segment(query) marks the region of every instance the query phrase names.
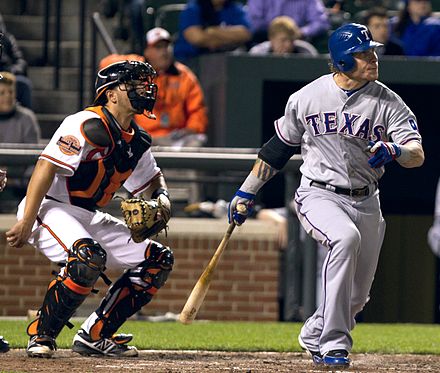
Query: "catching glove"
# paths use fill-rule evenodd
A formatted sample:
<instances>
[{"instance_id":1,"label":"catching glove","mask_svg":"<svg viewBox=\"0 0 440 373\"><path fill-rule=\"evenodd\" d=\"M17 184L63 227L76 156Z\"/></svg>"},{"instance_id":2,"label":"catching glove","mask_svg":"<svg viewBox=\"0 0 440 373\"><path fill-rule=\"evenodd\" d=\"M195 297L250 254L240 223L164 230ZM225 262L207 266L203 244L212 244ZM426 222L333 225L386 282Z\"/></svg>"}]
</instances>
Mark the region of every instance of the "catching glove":
<instances>
[{"instance_id":1,"label":"catching glove","mask_svg":"<svg viewBox=\"0 0 440 373\"><path fill-rule=\"evenodd\" d=\"M391 142L385 142L379 141L376 143L370 140L369 145L369 149L370 153L375 153L368 161L368 162L372 168L379 168L392 161L399 157L401 154L401 149L399 145L395 143Z\"/></svg>"},{"instance_id":2,"label":"catching glove","mask_svg":"<svg viewBox=\"0 0 440 373\"><path fill-rule=\"evenodd\" d=\"M169 221L171 213L171 207L169 199L165 195L160 194L157 199L147 200L136 198L125 200L121 202L121 209L127 226L131 232L131 236L134 242L138 243L143 241L150 237L158 235L161 231L167 228L167 222Z\"/></svg>"},{"instance_id":3,"label":"catching glove","mask_svg":"<svg viewBox=\"0 0 440 373\"><path fill-rule=\"evenodd\" d=\"M245 192L238 190L231 201L228 207L228 219L229 223L233 222L239 226L244 223L248 216L252 213L254 205L255 194Z\"/></svg>"}]
</instances>

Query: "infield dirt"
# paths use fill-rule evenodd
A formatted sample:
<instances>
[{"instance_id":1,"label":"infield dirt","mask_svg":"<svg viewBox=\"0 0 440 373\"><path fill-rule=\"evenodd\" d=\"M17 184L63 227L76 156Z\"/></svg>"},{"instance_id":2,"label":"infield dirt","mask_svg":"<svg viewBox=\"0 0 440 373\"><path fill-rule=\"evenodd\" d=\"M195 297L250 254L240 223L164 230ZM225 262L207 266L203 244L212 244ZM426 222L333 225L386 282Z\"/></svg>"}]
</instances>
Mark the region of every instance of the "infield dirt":
<instances>
[{"instance_id":1,"label":"infield dirt","mask_svg":"<svg viewBox=\"0 0 440 373\"><path fill-rule=\"evenodd\" d=\"M138 357L129 359L88 357L83 357L68 350L58 350L52 359L28 358L24 350L20 349L15 349L0 355L0 372L42 372L49 373L72 372L91 372L95 373L116 372L212 372L288 372L303 373L329 371L314 366L306 354L300 353L283 353L261 352L253 353L193 351L141 351ZM348 372L440 372L440 356L434 355L391 355L369 354L352 354L353 363Z\"/></svg>"}]
</instances>

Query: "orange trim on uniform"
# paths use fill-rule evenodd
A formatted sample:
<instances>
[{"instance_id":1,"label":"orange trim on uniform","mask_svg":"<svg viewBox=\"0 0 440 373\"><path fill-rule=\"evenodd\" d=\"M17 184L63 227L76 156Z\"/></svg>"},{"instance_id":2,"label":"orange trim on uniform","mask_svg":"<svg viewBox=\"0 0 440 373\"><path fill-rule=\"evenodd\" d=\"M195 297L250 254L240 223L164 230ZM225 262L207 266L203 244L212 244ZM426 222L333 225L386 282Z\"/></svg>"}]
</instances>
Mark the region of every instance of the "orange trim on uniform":
<instances>
[{"instance_id":1,"label":"orange trim on uniform","mask_svg":"<svg viewBox=\"0 0 440 373\"><path fill-rule=\"evenodd\" d=\"M71 191L69 194L74 197L89 198L91 198L94 194L100 185L105 174L105 167L102 161L98 161L97 163L98 165L98 169L95 178L90 186L87 190L83 191Z\"/></svg>"},{"instance_id":2,"label":"orange trim on uniform","mask_svg":"<svg viewBox=\"0 0 440 373\"><path fill-rule=\"evenodd\" d=\"M84 287L77 284L71 280L68 276L63 282L64 285L71 290L77 294L86 295L90 294L92 287Z\"/></svg>"},{"instance_id":3,"label":"orange trim on uniform","mask_svg":"<svg viewBox=\"0 0 440 373\"><path fill-rule=\"evenodd\" d=\"M83 122L80 127L80 131L84 138L87 142L88 143L92 146L99 149L98 151L106 148L107 147L100 146L91 141L86 135L83 130L83 126L84 122Z\"/></svg>"},{"instance_id":4,"label":"orange trim on uniform","mask_svg":"<svg viewBox=\"0 0 440 373\"><path fill-rule=\"evenodd\" d=\"M33 336L38 334L37 325L38 327L39 318L37 318L30 323L27 328L27 333L29 336Z\"/></svg>"},{"instance_id":5,"label":"orange trim on uniform","mask_svg":"<svg viewBox=\"0 0 440 373\"><path fill-rule=\"evenodd\" d=\"M65 244L62 241L52 230L48 225L44 224L40 218L38 216L37 218L37 222L43 227L49 231L49 232L66 252L69 252L69 250Z\"/></svg>"},{"instance_id":6,"label":"orange trim on uniform","mask_svg":"<svg viewBox=\"0 0 440 373\"><path fill-rule=\"evenodd\" d=\"M103 328L104 324L104 320L99 320L90 328L89 333L90 336L93 341L97 341L97 340L101 339L101 332Z\"/></svg>"},{"instance_id":7,"label":"orange trim on uniform","mask_svg":"<svg viewBox=\"0 0 440 373\"><path fill-rule=\"evenodd\" d=\"M50 156L46 154L42 154L38 157L41 158L45 158L63 166L65 166L69 168L74 171L75 171L75 168L72 166L57 159Z\"/></svg>"}]
</instances>

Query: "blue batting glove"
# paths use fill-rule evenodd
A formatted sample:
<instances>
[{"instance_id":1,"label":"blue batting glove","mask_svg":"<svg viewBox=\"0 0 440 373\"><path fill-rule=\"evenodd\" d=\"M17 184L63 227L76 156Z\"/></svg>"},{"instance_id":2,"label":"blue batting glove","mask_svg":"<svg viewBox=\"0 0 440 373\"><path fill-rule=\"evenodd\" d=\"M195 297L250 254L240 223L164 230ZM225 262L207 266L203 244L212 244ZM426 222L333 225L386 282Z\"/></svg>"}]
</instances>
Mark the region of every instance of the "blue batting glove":
<instances>
[{"instance_id":1,"label":"blue batting glove","mask_svg":"<svg viewBox=\"0 0 440 373\"><path fill-rule=\"evenodd\" d=\"M392 161L399 157L401 154L401 149L399 145L395 143L391 142L387 142L379 141L376 143L370 140L369 144L370 152L375 154L368 160L369 165L373 168L379 168Z\"/></svg>"},{"instance_id":2,"label":"blue batting glove","mask_svg":"<svg viewBox=\"0 0 440 373\"><path fill-rule=\"evenodd\" d=\"M242 225L250 214L252 213L254 205L255 194L245 192L238 190L231 201L228 207L228 219L229 223L234 222L238 226Z\"/></svg>"}]
</instances>

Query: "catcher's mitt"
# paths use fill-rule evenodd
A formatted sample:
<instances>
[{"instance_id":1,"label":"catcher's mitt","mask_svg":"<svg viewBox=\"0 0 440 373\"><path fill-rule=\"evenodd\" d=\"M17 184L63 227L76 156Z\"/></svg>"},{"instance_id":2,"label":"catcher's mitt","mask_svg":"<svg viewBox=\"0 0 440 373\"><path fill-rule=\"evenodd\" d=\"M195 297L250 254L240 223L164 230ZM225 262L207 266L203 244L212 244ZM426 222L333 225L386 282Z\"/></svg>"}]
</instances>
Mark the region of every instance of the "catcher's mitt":
<instances>
[{"instance_id":1,"label":"catcher's mitt","mask_svg":"<svg viewBox=\"0 0 440 373\"><path fill-rule=\"evenodd\" d=\"M128 228L130 229L133 241L139 243L150 237L158 235L159 232L167 228L167 223L170 217L170 202L166 196L160 195L158 199L148 200L140 199L138 198L128 199L121 202L121 207L124 218Z\"/></svg>"}]
</instances>

